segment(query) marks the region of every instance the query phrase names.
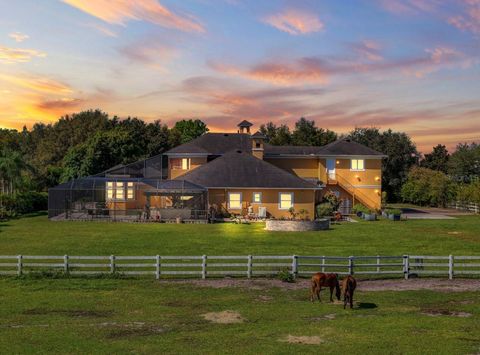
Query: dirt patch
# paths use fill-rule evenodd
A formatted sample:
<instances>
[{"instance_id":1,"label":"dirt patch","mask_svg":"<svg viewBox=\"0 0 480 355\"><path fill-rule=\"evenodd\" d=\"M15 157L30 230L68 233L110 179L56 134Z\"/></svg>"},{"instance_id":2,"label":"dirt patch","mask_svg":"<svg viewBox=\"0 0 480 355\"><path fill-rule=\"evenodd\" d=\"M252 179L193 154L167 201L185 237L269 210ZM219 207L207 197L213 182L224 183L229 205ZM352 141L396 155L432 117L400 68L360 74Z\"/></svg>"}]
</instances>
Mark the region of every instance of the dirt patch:
<instances>
[{"instance_id":1,"label":"dirt patch","mask_svg":"<svg viewBox=\"0 0 480 355\"><path fill-rule=\"evenodd\" d=\"M334 320L336 318L336 314L328 314L318 317L309 318L309 320L313 321L317 321Z\"/></svg>"},{"instance_id":2,"label":"dirt patch","mask_svg":"<svg viewBox=\"0 0 480 355\"><path fill-rule=\"evenodd\" d=\"M408 280L400 279L378 280L358 280L357 289L361 291L399 291L430 290L444 292L478 291L480 288L480 279L457 279L451 280L445 279L423 278L417 278ZM279 288L285 290L289 290L310 289L310 279L297 279L295 283L285 283L276 279L260 279L252 280L244 279L224 278L226 279L188 280L163 280L158 282L166 284L186 284L198 287L223 288L231 288L235 287L253 290L267 290L273 288Z\"/></svg>"},{"instance_id":3,"label":"dirt patch","mask_svg":"<svg viewBox=\"0 0 480 355\"><path fill-rule=\"evenodd\" d=\"M216 312L212 312L201 315L205 318L204 319L214 323L225 324L243 323L245 320L238 312L227 310L228 311Z\"/></svg>"},{"instance_id":4,"label":"dirt patch","mask_svg":"<svg viewBox=\"0 0 480 355\"><path fill-rule=\"evenodd\" d=\"M156 335L165 332L165 329L156 325L148 325L142 322L134 322L132 323L119 324L117 323L108 323L108 325L101 325L105 326L114 328L107 334L107 338L111 339L115 339L129 337L136 337Z\"/></svg>"},{"instance_id":5,"label":"dirt patch","mask_svg":"<svg viewBox=\"0 0 480 355\"><path fill-rule=\"evenodd\" d=\"M83 310L51 310L40 308L35 308L33 309L26 310L22 313L25 315L38 315L59 314L64 315L70 317L109 317L114 313L111 311L105 311Z\"/></svg>"},{"instance_id":6,"label":"dirt patch","mask_svg":"<svg viewBox=\"0 0 480 355\"><path fill-rule=\"evenodd\" d=\"M472 316L472 314L467 312L456 311L452 311L443 309L426 309L421 312L421 314L434 317L443 316L450 316L454 317L467 318Z\"/></svg>"},{"instance_id":7,"label":"dirt patch","mask_svg":"<svg viewBox=\"0 0 480 355\"><path fill-rule=\"evenodd\" d=\"M284 342L295 344L317 345L318 345L324 342L323 341L320 337L316 336L298 336L288 335L288 336L284 338L279 340L279 341Z\"/></svg>"},{"instance_id":8,"label":"dirt patch","mask_svg":"<svg viewBox=\"0 0 480 355\"><path fill-rule=\"evenodd\" d=\"M261 302L266 303L274 299L273 298L273 297L265 295L261 295L257 297L257 301Z\"/></svg>"}]
</instances>

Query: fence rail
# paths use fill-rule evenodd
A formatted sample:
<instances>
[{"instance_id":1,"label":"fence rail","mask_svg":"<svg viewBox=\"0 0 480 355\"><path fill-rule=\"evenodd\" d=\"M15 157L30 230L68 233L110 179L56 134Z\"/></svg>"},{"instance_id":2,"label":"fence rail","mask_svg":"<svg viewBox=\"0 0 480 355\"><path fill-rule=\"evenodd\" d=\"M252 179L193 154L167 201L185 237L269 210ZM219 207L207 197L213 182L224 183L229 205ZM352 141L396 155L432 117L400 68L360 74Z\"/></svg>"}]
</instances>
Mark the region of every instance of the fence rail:
<instances>
[{"instance_id":1,"label":"fence rail","mask_svg":"<svg viewBox=\"0 0 480 355\"><path fill-rule=\"evenodd\" d=\"M447 207L452 208L459 210L467 211L476 213L480 213L480 204L468 202L452 202L448 204Z\"/></svg>"},{"instance_id":2,"label":"fence rail","mask_svg":"<svg viewBox=\"0 0 480 355\"><path fill-rule=\"evenodd\" d=\"M336 273L340 275L401 275L406 279L413 275L438 275L447 277L451 279L459 275L480 275L480 256L433 256L429 255L367 256L305 256L297 255L277 256L267 255L221 256L163 256L159 255L151 256L85 256L65 255L61 256L19 255L12 256L4 255L0 257L0 275L20 275L34 272L55 271L73 275L115 274L134 275L152 275L159 280L162 276L187 277L197 276L205 279L210 276L243 276L249 278L256 276L272 276L286 270L295 276L308 276L318 272Z\"/></svg>"}]
</instances>

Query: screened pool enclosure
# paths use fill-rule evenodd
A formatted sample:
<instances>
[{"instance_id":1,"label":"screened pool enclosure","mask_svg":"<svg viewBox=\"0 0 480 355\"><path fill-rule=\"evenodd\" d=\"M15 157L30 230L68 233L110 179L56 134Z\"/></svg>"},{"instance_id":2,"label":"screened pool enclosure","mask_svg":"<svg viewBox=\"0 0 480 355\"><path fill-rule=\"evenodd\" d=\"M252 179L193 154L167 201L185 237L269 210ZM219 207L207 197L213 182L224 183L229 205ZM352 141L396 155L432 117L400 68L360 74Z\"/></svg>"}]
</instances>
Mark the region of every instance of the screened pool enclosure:
<instances>
[{"instance_id":1,"label":"screened pool enclosure","mask_svg":"<svg viewBox=\"0 0 480 355\"><path fill-rule=\"evenodd\" d=\"M141 222L172 222L207 221L207 189L183 180L170 180L162 179L162 157L154 157L154 158L124 166L118 166L96 176L75 179L57 186L49 190L49 219L54 220L103 220Z\"/></svg>"}]
</instances>

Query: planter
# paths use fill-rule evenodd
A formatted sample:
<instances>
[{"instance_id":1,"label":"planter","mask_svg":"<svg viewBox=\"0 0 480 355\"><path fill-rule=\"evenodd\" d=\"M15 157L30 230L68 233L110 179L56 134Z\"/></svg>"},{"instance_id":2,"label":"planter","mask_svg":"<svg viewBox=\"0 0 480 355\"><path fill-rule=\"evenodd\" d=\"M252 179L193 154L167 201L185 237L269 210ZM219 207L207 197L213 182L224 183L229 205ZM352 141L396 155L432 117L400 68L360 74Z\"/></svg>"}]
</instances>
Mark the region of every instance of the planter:
<instances>
[{"instance_id":1,"label":"planter","mask_svg":"<svg viewBox=\"0 0 480 355\"><path fill-rule=\"evenodd\" d=\"M367 221L375 221L377 219L377 215L374 213L364 213L363 215L363 219Z\"/></svg>"},{"instance_id":2,"label":"planter","mask_svg":"<svg viewBox=\"0 0 480 355\"><path fill-rule=\"evenodd\" d=\"M266 230L275 231L311 231L326 230L330 228L330 219L321 219L313 221L305 221L283 220L266 220Z\"/></svg>"},{"instance_id":3,"label":"planter","mask_svg":"<svg viewBox=\"0 0 480 355\"><path fill-rule=\"evenodd\" d=\"M356 213L356 216L360 218L364 217L363 216L363 212L360 212L360 211Z\"/></svg>"},{"instance_id":4,"label":"planter","mask_svg":"<svg viewBox=\"0 0 480 355\"><path fill-rule=\"evenodd\" d=\"M389 214L388 217L389 220L396 221L400 221L401 219L401 215L397 214Z\"/></svg>"},{"instance_id":5,"label":"planter","mask_svg":"<svg viewBox=\"0 0 480 355\"><path fill-rule=\"evenodd\" d=\"M389 213L388 215L387 211L383 210L381 214L382 214L382 217L389 218Z\"/></svg>"}]
</instances>

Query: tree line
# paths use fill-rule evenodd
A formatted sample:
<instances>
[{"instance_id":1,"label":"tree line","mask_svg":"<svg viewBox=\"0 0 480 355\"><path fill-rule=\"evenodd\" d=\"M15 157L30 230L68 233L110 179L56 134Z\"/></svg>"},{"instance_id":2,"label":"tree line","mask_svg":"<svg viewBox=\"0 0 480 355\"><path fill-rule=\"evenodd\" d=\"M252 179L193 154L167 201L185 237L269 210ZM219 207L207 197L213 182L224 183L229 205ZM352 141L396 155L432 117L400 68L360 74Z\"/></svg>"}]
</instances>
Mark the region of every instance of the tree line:
<instances>
[{"instance_id":1,"label":"tree line","mask_svg":"<svg viewBox=\"0 0 480 355\"><path fill-rule=\"evenodd\" d=\"M1 191L0 207L6 196L12 196L30 191L45 192L48 188L72 179L96 174L116 165L129 163L163 153L172 148L196 138L209 131L207 125L199 119L181 120L170 127L160 121L148 123L140 119L129 117L123 120L116 116L111 117L106 113L99 110L89 110L61 117L57 122L51 124L37 123L29 130L25 128L21 131L0 129L0 185ZM301 117L291 131L287 125L277 125L271 122L261 125L260 132L266 136L267 142L273 145L294 145L321 146L346 137L386 154L387 158L383 160L383 188L391 202L405 200L412 202L417 193L408 193L408 187L412 192L412 182L424 177L426 171L446 179L456 186L471 185L475 177L480 175L480 147L476 144L459 144L456 150L451 155L442 144L434 147L431 153L421 156L412 140L406 133L389 130L381 131L377 128L356 128L347 134L340 135L330 130L315 126L315 122ZM419 203L436 203L434 199L427 201L424 197ZM420 171L411 168L424 169Z\"/></svg>"}]
</instances>

